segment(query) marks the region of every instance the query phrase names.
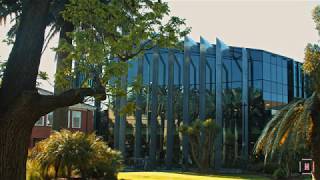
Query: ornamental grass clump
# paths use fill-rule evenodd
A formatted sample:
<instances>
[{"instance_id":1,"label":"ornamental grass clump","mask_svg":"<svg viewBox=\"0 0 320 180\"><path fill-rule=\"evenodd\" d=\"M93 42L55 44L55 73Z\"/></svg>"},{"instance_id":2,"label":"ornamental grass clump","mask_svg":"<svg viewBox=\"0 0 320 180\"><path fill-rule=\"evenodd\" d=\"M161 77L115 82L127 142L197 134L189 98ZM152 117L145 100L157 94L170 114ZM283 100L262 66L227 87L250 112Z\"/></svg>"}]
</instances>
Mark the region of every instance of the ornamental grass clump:
<instances>
[{"instance_id":1,"label":"ornamental grass clump","mask_svg":"<svg viewBox=\"0 0 320 180\"><path fill-rule=\"evenodd\" d=\"M28 161L30 165L34 164L38 166L38 173L27 172L27 176L34 174L40 175L40 177L44 179L53 178L69 178L73 177L90 178L98 178L117 179L117 173L121 168L122 162L120 153L111 149L111 148L107 146L105 142L93 133L87 134L78 131L76 132L72 132L67 130L63 130L59 132L53 132L50 137L36 144L29 154ZM31 167L28 170L36 169Z\"/></svg>"}]
</instances>

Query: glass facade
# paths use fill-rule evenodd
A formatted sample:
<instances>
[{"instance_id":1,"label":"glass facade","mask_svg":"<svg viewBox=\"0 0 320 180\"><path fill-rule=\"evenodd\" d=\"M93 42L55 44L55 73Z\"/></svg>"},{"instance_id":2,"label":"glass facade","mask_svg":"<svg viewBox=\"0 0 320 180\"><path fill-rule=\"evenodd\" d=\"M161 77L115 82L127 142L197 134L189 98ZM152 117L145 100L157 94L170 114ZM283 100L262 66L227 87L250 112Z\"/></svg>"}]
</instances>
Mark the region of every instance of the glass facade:
<instances>
[{"instance_id":1,"label":"glass facade","mask_svg":"<svg viewBox=\"0 0 320 180\"><path fill-rule=\"evenodd\" d=\"M128 80L128 89L132 82L141 76L143 84L140 94L128 94L128 102L136 102L139 110L136 114L127 117L127 121L133 125L133 136L136 131L137 118L141 120L142 125L138 126L142 132L138 146L139 150L135 157L144 157L151 156L155 153L155 159L159 162L167 158L173 164L183 164L183 139L178 133L178 129L182 122L186 123L185 118L187 113L189 122L202 117L216 119L216 89L217 85L216 50L216 45L205 46L203 42L190 44L183 50L161 48L147 51L140 57L129 61ZM227 163L239 158L242 154L243 142L248 142L249 153L251 152L254 144L271 115L270 110L279 108L296 98L304 98L307 94L304 89L305 85L305 78L302 72L302 64L286 57L262 50L246 48L231 47L222 55L221 77L222 93L222 100L223 158L223 166L232 166ZM150 142L155 143L156 152L150 151ZM245 131L249 134L248 141L243 140ZM243 106L247 106L247 117L243 114ZM247 101L243 96L243 89L247 90ZM139 58L143 61L139 72ZM248 128L243 123L247 118ZM248 67L243 67L245 59ZM129 158L134 154L126 154ZM242 57L246 51L246 58ZM247 72L247 76L242 75Z\"/></svg>"}]
</instances>

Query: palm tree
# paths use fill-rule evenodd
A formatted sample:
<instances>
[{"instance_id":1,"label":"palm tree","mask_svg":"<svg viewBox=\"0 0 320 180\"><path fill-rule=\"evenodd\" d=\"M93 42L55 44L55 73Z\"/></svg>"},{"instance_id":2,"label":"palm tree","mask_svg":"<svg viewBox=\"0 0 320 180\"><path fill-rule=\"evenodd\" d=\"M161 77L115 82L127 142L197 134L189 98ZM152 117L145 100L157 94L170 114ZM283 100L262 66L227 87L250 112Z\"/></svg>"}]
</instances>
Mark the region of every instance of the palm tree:
<instances>
[{"instance_id":1,"label":"palm tree","mask_svg":"<svg viewBox=\"0 0 320 180\"><path fill-rule=\"evenodd\" d=\"M238 130L238 126L239 122L238 121L240 116L239 115L241 112L241 101L242 93L240 88L237 88L233 89L228 89L224 90L223 95L223 100L224 104L223 105L225 122L223 125L223 136L224 140L223 149L223 163L230 162L230 161L226 159L226 155L228 154L227 150L227 146L230 147L234 146L233 151L234 149L233 155L234 153L233 159L230 155L229 157L235 162L237 160L238 154L238 143L239 139ZM230 141L234 142L232 146ZM233 126L233 134L231 130Z\"/></svg>"},{"instance_id":2,"label":"palm tree","mask_svg":"<svg viewBox=\"0 0 320 180\"><path fill-rule=\"evenodd\" d=\"M223 93L223 98L224 106L223 104L225 122L223 126L224 139L223 152L223 158L225 164L227 162L231 163L236 164L237 160L239 160L239 135L241 126L242 102L242 88L234 88L232 89L225 89ZM261 92L259 89L249 88L249 115L250 119L249 121L250 125L249 132L255 129L257 133L261 130L260 126L263 126L266 118L264 104ZM232 150L234 152L228 152ZM229 142L232 141L233 143ZM255 139L255 137L252 138ZM226 155L229 154L229 156Z\"/></svg>"},{"instance_id":3,"label":"palm tree","mask_svg":"<svg viewBox=\"0 0 320 180\"><path fill-rule=\"evenodd\" d=\"M159 149L159 154L160 158L164 159L164 154L165 136L164 137L165 131L165 125L166 115L167 107L166 109L167 103L167 97L166 99L167 93L167 87L165 86L159 86L159 95L158 112L158 116L159 116L161 121L160 122L159 135L160 141L159 139L159 144L160 148Z\"/></svg>"},{"instance_id":4,"label":"palm tree","mask_svg":"<svg viewBox=\"0 0 320 180\"><path fill-rule=\"evenodd\" d=\"M292 156L298 152L298 148L302 146L306 149L310 149L312 158L315 163L315 170L313 173L313 177L318 180L320 179L320 111L320 63L319 59L320 55L320 47L316 45L309 45L306 47L305 54L305 62L303 66L304 71L312 83L313 94L308 98L295 100L284 107L268 122L255 146L255 153L263 153L265 156L265 163L271 159L278 158L279 162Z\"/></svg>"},{"instance_id":5,"label":"palm tree","mask_svg":"<svg viewBox=\"0 0 320 180\"><path fill-rule=\"evenodd\" d=\"M203 172L207 172L209 170L210 164L210 158L213 153L213 144L216 137L220 129L217 125L212 119L208 119L204 121L198 119L193 121L190 125L184 125L180 126L180 132L189 136L189 140L191 148L191 154L193 158L192 160L193 160L199 169L199 170ZM200 140L200 138L203 138L203 141Z\"/></svg>"}]
</instances>

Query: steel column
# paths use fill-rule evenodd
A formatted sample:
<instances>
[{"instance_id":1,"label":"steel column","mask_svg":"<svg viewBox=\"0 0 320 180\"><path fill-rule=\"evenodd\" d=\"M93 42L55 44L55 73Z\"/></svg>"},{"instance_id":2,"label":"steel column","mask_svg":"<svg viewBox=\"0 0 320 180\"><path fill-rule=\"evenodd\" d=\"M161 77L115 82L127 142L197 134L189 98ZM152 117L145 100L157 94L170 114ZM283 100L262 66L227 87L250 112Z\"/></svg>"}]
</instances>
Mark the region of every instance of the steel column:
<instances>
[{"instance_id":1,"label":"steel column","mask_svg":"<svg viewBox=\"0 0 320 180\"><path fill-rule=\"evenodd\" d=\"M114 147L115 149L119 149L119 132L120 116L119 112L120 108L120 97L116 97L115 102L115 108L114 106L115 116L114 131Z\"/></svg>"},{"instance_id":2,"label":"steel column","mask_svg":"<svg viewBox=\"0 0 320 180\"><path fill-rule=\"evenodd\" d=\"M245 48L242 48L242 157L246 160L248 160L248 63L247 52Z\"/></svg>"},{"instance_id":3,"label":"steel column","mask_svg":"<svg viewBox=\"0 0 320 180\"><path fill-rule=\"evenodd\" d=\"M137 95L136 100L136 105L137 107L135 115L136 120L135 131L135 139L134 156L136 158L140 158L141 156L141 146L142 128L142 89L140 89ZM137 78L140 78L142 84L143 82L143 56L142 56L138 58L138 67Z\"/></svg>"},{"instance_id":4,"label":"steel column","mask_svg":"<svg viewBox=\"0 0 320 180\"><path fill-rule=\"evenodd\" d=\"M191 49L196 43L191 39L187 37L186 37L184 41L184 52L183 71L183 124L188 126L189 122L189 98L190 80L190 69L191 53ZM182 147L183 155L182 153L183 159L183 164L186 166L188 162L189 158L189 146L188 137L187 135L183 135L182 143Z\"/></svg>"},{"instance_id":5,"label":"steel column","mask_svg":"<svg viewBox=\"0 0 320 180\"><path fill-rule=\"evenodd\" d=\"M217 38L216 41L216 121L217 125L221 128L223 127L223 123L222 100L222 67L222 61L224 49L225 50L229 48L225 45ZM215 167L216 169L220 169L222 164L221 163L222 151L221 151L223 143L223 137L221 132L220 132L217 137L215 143L215 155L214 153Z\"/></svg>"},{"instance_id":6,"label":"steel column","mask_svg":"<svg viewBox=\"0 0 320 180\"><path fill-rule=\"evenodd\" d=\"M126 115L125 113L121 113L120 115L119 130L119 149L122 154L123 157L125 157L125 148L126 130ZM127 74L126 74L121 77L121 87L126 93L127 91ZM125 96L120 98L120 110L121 110L126 106L127 102L127 97L125 94Z\"/></svg>"},{"instance_id":7,"label":"steel column","mask_svg":"<svg viewBox=\"0 0 320 180\"><path fill-rule=\"evenodd\" d=\"M174 137L175 129L174 125L173 108L173 96L174 76L174 61L175 57L173 50L169 50L168 57L168 87L167 106L167 135L166 154L166 164L168 168L171 168L173 156Z\"/></svg>"},{"instance_id":8,"label":"steel column","mask_svg":"<svg viewBox=\"0 0 320 180\"><path fill-rule=\"evenodd\" d=\"M158 47L154 49L154 50L152 62L153 63L152 67L152 71L153 75L152 76L152 80L151 109L150 135L149 152L150 164L150 168L154 168L155 166L156 160L157 140L158 130L157 125L157 121L158 111L157 113L158 105L158 84L159 64L159 56L160 56Z\"/></svg>"},{"instance_id":9,"label":"steel column","mask_svg":"<svg viewBox=\"0 0 320 180\"><path fill-rule=\"evenodd\" d=\"M206 80L206 54L208 49L212 47L203 37L200 37L200 52L199 77L199 117L201 121L205 120L205 98Z\"/></svg>"}]
</instances>

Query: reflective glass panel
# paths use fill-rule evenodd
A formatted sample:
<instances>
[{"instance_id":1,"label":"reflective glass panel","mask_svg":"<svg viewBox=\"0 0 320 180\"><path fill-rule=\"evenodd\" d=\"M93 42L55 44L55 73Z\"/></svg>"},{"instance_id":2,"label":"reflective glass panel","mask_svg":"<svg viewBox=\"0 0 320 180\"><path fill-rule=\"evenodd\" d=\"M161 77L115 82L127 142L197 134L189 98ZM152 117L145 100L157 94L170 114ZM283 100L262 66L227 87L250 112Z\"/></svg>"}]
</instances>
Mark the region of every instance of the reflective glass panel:
<instances>
[{"instance_id":1,"label":"reflective glass panel","mask_svg":"<svg viewBox=\"0 0 320 180\"><path fill-rule=\"evenodd\" d=\"M271 82L271 92L273 93L277 93L277 84L275 82Z\"/></svg>"},{"instance_id":2,"label":"reflective glass panel","mask_svg":"<svg viewBox=\"0 0 320 180\"><path fill-rule=\"evenodd\" d=\"M263 91L265 92L269 92L270 94L271 90L271 82L269 81L263 81Z\"/></svg>"},{"instance_id":3,"label":"reflective glass panel","mask_svg":"<svg viewBox=\"0 0 320 180\"><path fill-rule=\"evenodd\" d=\"M267 80L271 80L271 65L268 63L263 63L263 79Z\"/></svg>"},{"instance_id":4,"label":"reflective glass panel","mask_svg":"<svg viewBox=\"0 0 320 180\"><path fill-rule=\"evenodd\" d=\"M241 81L242 77L241 70L240 72L241 65L241 61L239 61L233 60L232 63L232 73L231 71L232 75L232 79L233 83L235 81Z\"/></svg>"},{"instance_id":5,"label":"reflective glass panel","mask_svg":"<svg viewBox=\"0 0 320 180\"><path fill-rule=\"evenodd\" d=\"M263 73L262 68L262 63L258 61L253 61L253 80L262 79L262 71Z\"/></svg>"},{"instance_id":6,"label":"reflective glass panel","mask_svg":"<svg viewBox=\"0 0 320 180\"><path fill-rule=\"evenodd\" d=\"M274 66L272 63L271 68L271 79L272 81L276 81L277 79L277 71L276 73L277 69L275 64Z\"/></svg>"}]
</instances>

